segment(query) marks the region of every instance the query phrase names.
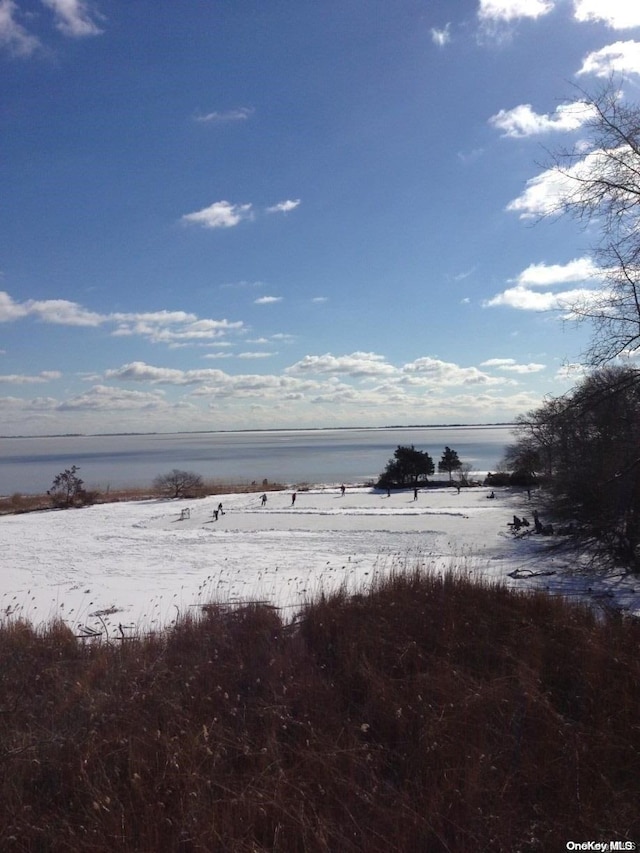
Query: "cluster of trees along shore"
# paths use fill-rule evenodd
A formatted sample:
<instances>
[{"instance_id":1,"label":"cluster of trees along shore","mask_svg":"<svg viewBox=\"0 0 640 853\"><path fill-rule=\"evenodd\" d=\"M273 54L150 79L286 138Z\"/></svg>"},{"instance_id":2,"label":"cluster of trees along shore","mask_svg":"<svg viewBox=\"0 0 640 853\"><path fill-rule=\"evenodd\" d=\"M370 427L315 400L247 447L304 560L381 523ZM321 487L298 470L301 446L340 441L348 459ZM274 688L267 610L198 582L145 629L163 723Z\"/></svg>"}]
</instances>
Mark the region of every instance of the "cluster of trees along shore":
<instances>
[{"instance_id":1,"label":"cluster of trees along shore","mask_svg":"<svg viewBox=\"0 0 640 853\"><path fill-rule=\"evenodd\" d=\"M380 476L377 484L379 488L417 487L427 485L428 477L434 473L435 467L434 461L428 452L416 449L414 445L408 446L399 445L396 449L393 457L389 461L384 471ZM470 466L464 465L459 458L458 453L447 446L444 451L438 465L438 471L447 473L451 483L454 472L461 472L461 481L466 484L466 479Z\"/></svg>"},{"instance_id":2,"label":"cluster of trees along shore","mask_svg":"<svg viewBox=\"0 0 640 853\"><path fill-rule=\"evenodd\" d=\"M518 418L515 443L509 448L500 471L491 478L490 485L540 485L539 498L546 501L548 514L571 523L576 544L588 547L600 566L621 565L640 572L640 370L633 363L640 355L640 105L626 101L613 78L594 95L579 90L574 102L587 117L579 144L552 157L549 167L557 174L558 198L553 214L573 216L598 237L590 252L598 272L588 289L563 309L564 317L592 324L592 337L584 359L585 376L573 390ZM399 445L379 480L380 487L420 486L436 469L428 453ZM60 475L50 494L62 505L74 505L86 494L74 468ZM158 479L156 486L177 497L200 484L198 476L175 471ZM439 472L458 473L458 482L464 484L467 471L455 451L447 447L438 465Z\"/></svg>"}]
</instances>

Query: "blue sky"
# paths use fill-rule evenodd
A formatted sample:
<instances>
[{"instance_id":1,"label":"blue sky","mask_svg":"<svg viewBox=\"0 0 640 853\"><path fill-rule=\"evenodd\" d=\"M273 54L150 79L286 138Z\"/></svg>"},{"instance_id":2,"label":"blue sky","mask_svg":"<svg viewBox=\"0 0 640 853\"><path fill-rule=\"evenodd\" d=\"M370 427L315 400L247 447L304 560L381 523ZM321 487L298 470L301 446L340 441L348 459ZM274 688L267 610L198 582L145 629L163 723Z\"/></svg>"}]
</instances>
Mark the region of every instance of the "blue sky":
<instances>
[{"instance_id":1,"label":"blue sky","mask_svg":"<svg viewBox=\"0 0 640 853\"><path fill-rule=\"evenodd\" d=\"M623 0L315 0L134 0L0 0L0 434L319 427L505 421L568 389L580 375L590 332L567 319L567 304L599 284L588 255L595 236L569 221L547 218L559 190L547 168L548 151L580 143L585 112L566 107L581 88L594 93L612 73L624 81L625 96L636 99L640 70L640 6Z\"/></svg>"}]
</instances>

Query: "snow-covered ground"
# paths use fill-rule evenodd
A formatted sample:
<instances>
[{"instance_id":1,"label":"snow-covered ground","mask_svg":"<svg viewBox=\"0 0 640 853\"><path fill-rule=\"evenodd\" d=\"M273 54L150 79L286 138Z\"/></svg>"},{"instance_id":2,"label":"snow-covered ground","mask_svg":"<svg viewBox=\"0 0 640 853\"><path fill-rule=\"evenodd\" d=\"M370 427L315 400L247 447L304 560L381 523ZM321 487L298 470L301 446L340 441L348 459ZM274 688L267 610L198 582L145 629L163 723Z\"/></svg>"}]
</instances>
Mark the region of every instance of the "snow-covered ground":
<instances>
[{"instance_id":1,"label":"snow-covered ground","mask_svg":"<svg viewBox=\"0 0 640 853\"><path fill-rule=\"evenodd\" d=\"M327 486L299 492L292 504L292 491L272 492L262 507L260 494L228 494L196 500L160 500L107 504L75 510L41 512L0 518L0 543L4 564L0 577L0 620L23 618L37 625L61 618L79 633L107 630L112 636L169 625L178 617L207 602L266 601L278 605L289 618L306 601L346 583L351 590L361 588L382 573L423 565L438 570L457 570L524 588L536 585L555 593L587 597L640 615L640 580L618 573L597 579L577 572L576 557L565 548L554 548L563 538L534 535L514 536L507 526L514 514L531 519L537 496L498 488L492 500L486 488L422 490L415 501L412 491L387 493L366 487L348 487L343 497L339 487ZM216 521L212 513L221 502L224 512Z\"/></svg>"}]
</instances>

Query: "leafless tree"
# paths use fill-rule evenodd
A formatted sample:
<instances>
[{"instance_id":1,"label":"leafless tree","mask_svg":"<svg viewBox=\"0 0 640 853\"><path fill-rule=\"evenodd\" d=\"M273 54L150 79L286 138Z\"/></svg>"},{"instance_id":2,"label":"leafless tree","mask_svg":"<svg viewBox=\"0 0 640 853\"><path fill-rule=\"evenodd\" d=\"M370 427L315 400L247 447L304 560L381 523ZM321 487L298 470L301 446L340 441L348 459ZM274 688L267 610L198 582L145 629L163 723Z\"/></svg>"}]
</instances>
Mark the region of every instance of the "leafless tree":
<instances>
[{"instance_id":1,"label":"leafless tree","mask_svg":"<svg viewBox=\"0 0 640 853\"><path fill-rule=\"evenodd\" d=\"M154 487L159 491L171 498L188 497L192 497L203 489L203 483L202 478L197 474L192 472L174 469L168 473L156 477L154 481Z\"/></svg>"},{"instance_id":2,"label":"leafless tree","mask_svg":"<svg viewBox=\"0 0 640 853\"><path fill-rule=\"evenodd\" d=\"M555 152L551 167L560 179L561 191L553 213L568 214L587 226L595 226L598 237L591 250L602 280L601 287L571 306L575 316L593 323L594 335L586 356L592 365L602 365L620 356L631 354L640 348L640 105L627 102L615 81L611 78L595 95L580 90L574 103L581 105L587 117L582 126L581 142L571 149Z\"/></svg>"}]
</instances>

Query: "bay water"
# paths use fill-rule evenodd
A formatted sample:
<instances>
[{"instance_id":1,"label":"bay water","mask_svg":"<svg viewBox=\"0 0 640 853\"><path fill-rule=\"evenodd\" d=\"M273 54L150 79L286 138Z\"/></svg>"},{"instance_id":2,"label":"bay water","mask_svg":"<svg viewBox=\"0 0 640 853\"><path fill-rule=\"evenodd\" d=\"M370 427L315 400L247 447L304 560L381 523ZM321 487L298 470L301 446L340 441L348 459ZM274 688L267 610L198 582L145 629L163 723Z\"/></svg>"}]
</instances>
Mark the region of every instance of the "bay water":
<instances>
[{"instance_id":1,"label":"bay water","mask_svg":"<svg viewBox=\"0 0 640 853\"><path fill-rule=\"evenodd\" d=\"M87 488L102 490L131 487L149 487L157 476L176 468L195 472L206 480L239 485L268 481L281 484L364 483L377 479L398 445L412 445L431 454L436 467L446 445L456 451L462 463L479 473L496 470L508 444L513 442L512 427L508 425L480 426L408 427L400 428L289 430L128 435L104 435L0 438L0 495L39 494L49 489L56 474L76 464Z\"/></svg>"}]
</instances>

